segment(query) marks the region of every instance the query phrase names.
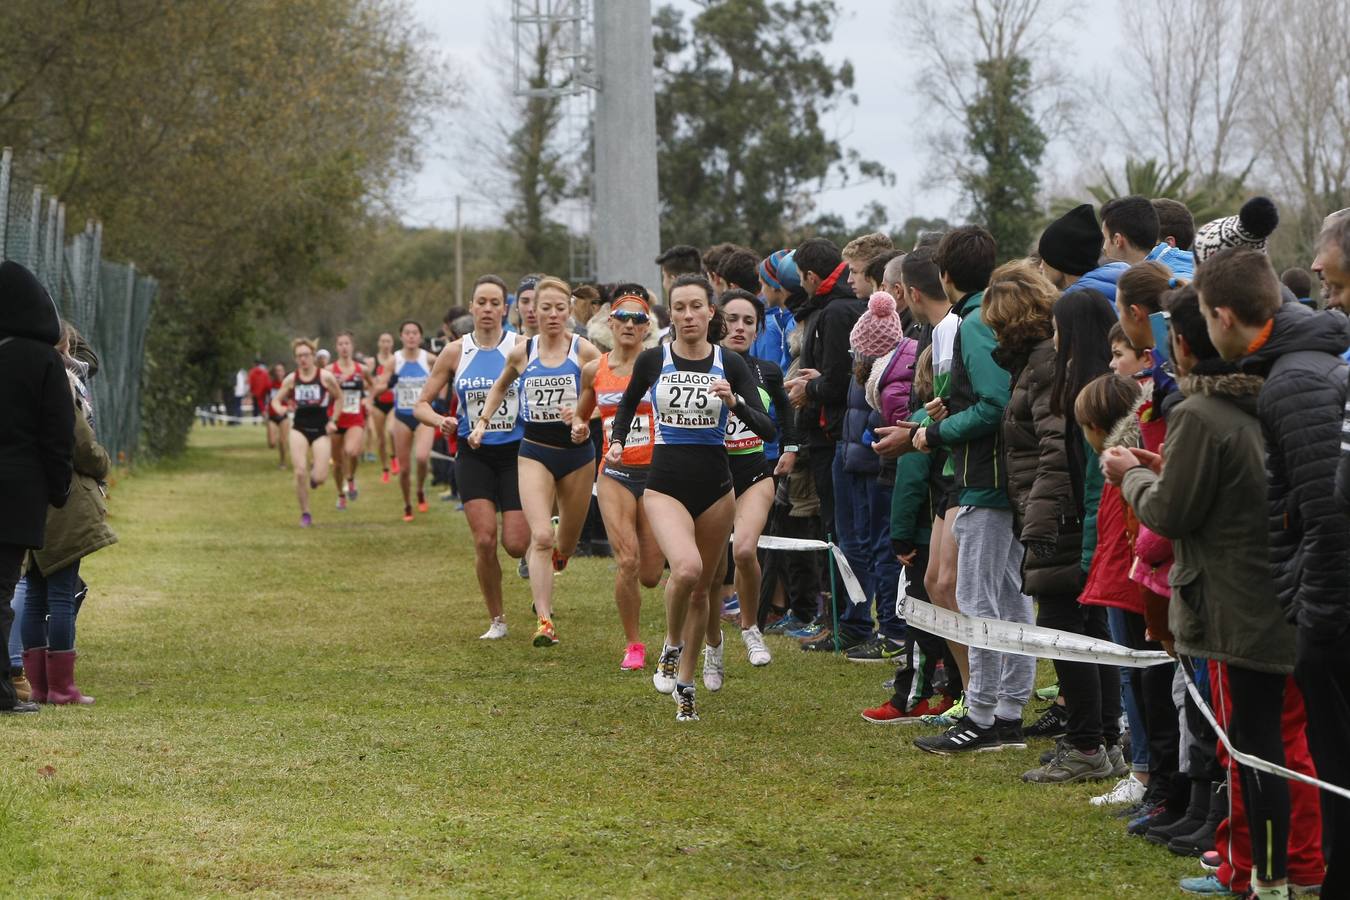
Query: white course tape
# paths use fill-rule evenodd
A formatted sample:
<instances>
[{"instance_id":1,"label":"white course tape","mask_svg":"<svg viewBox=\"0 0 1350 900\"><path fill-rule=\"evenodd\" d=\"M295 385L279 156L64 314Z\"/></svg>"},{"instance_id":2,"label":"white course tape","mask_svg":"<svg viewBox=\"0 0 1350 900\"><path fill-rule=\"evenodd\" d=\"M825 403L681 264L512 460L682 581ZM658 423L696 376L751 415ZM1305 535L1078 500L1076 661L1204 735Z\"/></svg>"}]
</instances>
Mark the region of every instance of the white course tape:
<instances>
[{"instance_id":1,"label":"white course tape","mask_svg":"<svg viewBox=\"0 0 1350 900\"><path fill-rule=\"evenodd\" d=\"M253 424L258 424L264 421L262 417L258 416L234 416L198 407L195 411L195 416L202 419L210 419L215 421L234 422Z\"/></svg>"},{"instance_id":2,"label":"white course tape","mask_svg":"<svg viewBox=\"0 0 1350 900\"><path fill-rule=\"evenodd\" d=\"M1189 693L1196 704L1234 760L1240 764L1290 780L1298 781L1335 794L1350 800L1350 789L1326 782L1314 777L1297 772L1234 749L1228 735L1216 720L1209 706L1208 700L1202 696L1183 665L1182 670Z\"/></svg>"},{"instance_id":3,"label":"white course tape","mask_svg":"<svg viewBox=\"0 0 1350 900\"><path fill-rule=\"evenodd\" d=\"M972 616L941 608L906 595L902 608L904 617L909 625L938 636L978 648L1043 658L1143 668L1170 662L1171 658L1165 652L1133 650L1111 642L1038 626Z\"/></svg>"}]
</instances>

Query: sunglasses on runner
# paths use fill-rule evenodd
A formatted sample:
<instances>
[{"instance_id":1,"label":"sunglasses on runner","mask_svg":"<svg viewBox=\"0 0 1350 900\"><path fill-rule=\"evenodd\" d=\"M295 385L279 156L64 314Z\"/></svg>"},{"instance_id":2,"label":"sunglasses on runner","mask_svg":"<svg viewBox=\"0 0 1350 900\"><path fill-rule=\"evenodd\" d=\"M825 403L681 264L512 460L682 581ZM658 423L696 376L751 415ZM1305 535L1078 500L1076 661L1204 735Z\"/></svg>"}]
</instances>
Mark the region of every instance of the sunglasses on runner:
<instances>
[{"instance_id":1,"label":"sunglasses on runner","mask_svg":"<svg viewBox=\"0 0 1350 900\"><path fill-rule=\"evenodd\" d=\"M622 323L630 323L638 325L647 324L650 320L650 315L645 311L620 309L612 311L610 317Z\"/></svg>"}]
</instances>

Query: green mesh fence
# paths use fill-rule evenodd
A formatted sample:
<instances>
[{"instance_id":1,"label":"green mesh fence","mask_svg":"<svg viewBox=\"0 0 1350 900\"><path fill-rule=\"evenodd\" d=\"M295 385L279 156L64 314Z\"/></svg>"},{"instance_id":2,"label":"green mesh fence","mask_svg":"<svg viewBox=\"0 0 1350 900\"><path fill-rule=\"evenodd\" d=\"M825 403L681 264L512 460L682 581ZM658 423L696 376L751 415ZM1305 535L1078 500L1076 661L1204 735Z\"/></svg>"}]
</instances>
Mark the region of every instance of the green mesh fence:
<instances>
[{"instance_id":1,"label":"green mesh fence","mask_svg":"<svg viewBox=\"0 0 1350 900\"><path fill-rule=\"evenodd\" d=\"M94 396L97 438L115 458L128 463L134 458L139 441L141 377L146 332L157 288L155 279L139 274L133 265L104 261L101 256L102 227L91 220L74 236L69 235L65 206L15 169L9 148L0 153L0 259L17 261L32 270L50 291L64 317L89 341L99 358L99 369L89 383Z\"/></svg>"}]
</instances>

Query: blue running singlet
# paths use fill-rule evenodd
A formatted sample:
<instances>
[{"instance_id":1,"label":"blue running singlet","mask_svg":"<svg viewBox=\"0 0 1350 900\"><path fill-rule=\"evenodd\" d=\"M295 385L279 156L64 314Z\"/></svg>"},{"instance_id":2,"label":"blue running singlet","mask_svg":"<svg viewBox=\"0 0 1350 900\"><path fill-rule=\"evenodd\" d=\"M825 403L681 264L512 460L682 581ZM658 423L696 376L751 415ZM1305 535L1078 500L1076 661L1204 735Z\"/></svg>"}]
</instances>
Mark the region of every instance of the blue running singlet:
<instances>
[{"instance_id":1,"label":"blue running singlet","mask_svg":"<svg viewBox=\"0 0 1350 900\"><path fill-rule=\"evenodd\" d=\"M483 414L485 401L493 385L503 370L507 358L520 335L505 330L500 341L495 347L482 347L476 344L472 333L466 334L462 340L461 358L453 382L453 389L458 398L459 408L458 435L466 439L474 425ZM509 387L501 404L489 417L482 441L484 445L499 445L519 441L523 433L523 423L519 415L520 408L519 379Z\"/></svg>"}]
</instances>

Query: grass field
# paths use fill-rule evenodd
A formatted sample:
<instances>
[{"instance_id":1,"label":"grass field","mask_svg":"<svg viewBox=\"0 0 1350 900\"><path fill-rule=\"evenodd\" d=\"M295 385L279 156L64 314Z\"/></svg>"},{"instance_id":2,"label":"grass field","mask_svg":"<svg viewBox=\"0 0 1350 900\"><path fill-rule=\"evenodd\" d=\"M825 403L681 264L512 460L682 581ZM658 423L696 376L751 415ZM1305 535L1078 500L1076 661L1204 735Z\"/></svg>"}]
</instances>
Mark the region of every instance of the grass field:
<instances>
[{"instance_id":1,"label":"grass field","mask_svg":"<svg viewBox=\"0 0 1350 900\"><path fill-rule=\"evenodd\" d=\"M701 723L676 725L672 701L653 692L649 676L618 671L622 648L607 561L577 559L557 581L559 647L531 647L528 586L512 573L507 578L508 639L490 644L475 639L485 626L464 519L446 502L411 524L400 522L396 484L380 485L365 465L361 498L345 513L334 512L332 486L320 491L313 530L300 530L289 474L278 471L257 428L198 429L187 458L119 481L110 504L121 543L85 561L91 595L80 620L80 686L99 700L93 708L45 708L40 715L6 719L5 777L0 789L0 894L17 896L128 895L463 895L640 896L1155 897L1176 895L1175 880L1199 868L1125 833L1118 822L1085 802L1101 786L1026 786L1018 778L1043 748L957 759L929 757L909 745L916 731L867 725L857 711L881 700L888 669L806 654L777 638L773 665L752 672L737 638L728 632L728 680L719 695L700 691ZM642 618L647 643L661 646L662 605L651 593Z\"/></svg>"}]
</instances>

